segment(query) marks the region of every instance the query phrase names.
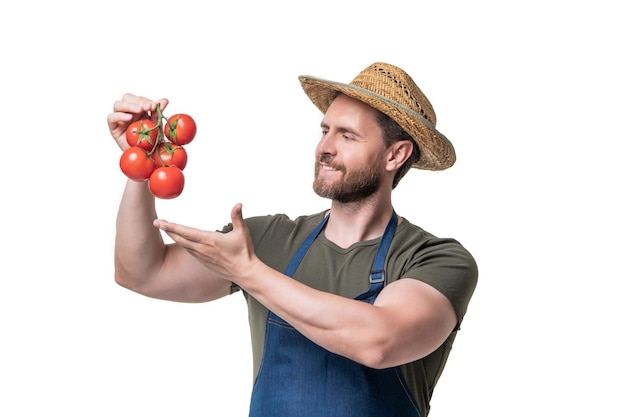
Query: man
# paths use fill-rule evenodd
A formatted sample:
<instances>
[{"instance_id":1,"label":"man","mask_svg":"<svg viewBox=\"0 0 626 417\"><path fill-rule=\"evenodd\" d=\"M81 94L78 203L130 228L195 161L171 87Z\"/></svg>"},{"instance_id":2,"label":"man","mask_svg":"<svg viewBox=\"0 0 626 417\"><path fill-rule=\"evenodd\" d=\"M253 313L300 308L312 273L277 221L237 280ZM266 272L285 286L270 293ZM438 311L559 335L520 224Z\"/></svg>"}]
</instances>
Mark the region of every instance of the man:
<instances>
[{"instance_id":1,"label":"man","mask_svg":"<svg viewBox=\"0 0 626 417\"><path fill-rule=\"evenodd\" d=\"M236 204L231 213L232 222L221 233L204 231L158 219L154 201L145 182L128 181L118 212L115 252L115 278L118 284L149 297L186 302L207 302L241 290L248 302L255 378L250 407L250 416L427 416L433 390L442 371L477 282L477 267L470 253L453 239L439 239L394 213L391 192L410 168L444 170L455 162L455 152L449 141L435 129L436 119L432 105L405 71L385 63L374 63L359 74L349 85L307 76L299 77L305 92L324 115L321 124L321 138L316 149L314 192L331 200L330 210L292 219L283 215L243 218L241 204ZM155 112L156 102L129 94L114 104L114 112L108 116L110 132L122 149L126 147L124 131L130 122ZM168 234L175 243L165 245L159 230ZM167 107L167 99L160 100L161 109Z\"/></svg>"}]
</instances>

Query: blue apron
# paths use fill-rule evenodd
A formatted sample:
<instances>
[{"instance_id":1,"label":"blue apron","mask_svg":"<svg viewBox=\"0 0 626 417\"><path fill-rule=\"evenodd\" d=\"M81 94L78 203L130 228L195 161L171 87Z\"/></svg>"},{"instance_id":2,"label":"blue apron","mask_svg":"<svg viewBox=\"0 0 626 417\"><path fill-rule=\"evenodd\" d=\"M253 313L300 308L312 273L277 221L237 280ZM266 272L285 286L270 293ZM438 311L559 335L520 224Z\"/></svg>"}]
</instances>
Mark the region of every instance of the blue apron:
<instances>
[{"instance_id":1,"label":"blue apron","mask_svg":"<svg viewBox=\"0 0 626 417\"><path fill-rule=\"evenodd\" d=\"M253 388L249 417L328 417L332 416L387 417L422 417L410 393L399 368L395 367L379 370L367 367L344 357L330 352L311 341L270 310L268 314L263 359ZM372 304L384 285L384 262L397 226L397 216L394 212L386 228L377 251L370 276L370 286L368 291L354 298ZM328 220L327 215L313 232L305 240L288 265L285 274L292 277L309 248Z\"/></svg>"}]
</instances>

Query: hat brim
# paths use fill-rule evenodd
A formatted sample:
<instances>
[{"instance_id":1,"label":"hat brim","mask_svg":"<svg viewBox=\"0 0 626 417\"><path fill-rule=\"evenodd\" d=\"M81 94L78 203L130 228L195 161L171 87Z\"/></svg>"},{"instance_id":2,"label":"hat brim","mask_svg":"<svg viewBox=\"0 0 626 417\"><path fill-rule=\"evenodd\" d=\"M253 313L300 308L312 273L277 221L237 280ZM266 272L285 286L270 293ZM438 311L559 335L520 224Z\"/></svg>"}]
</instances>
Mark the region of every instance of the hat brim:
<instances>
[{"instance_id":1,"label":"hat brim","mask_svg":"<svg viewBox=\"0 0 626 417\"><path fill-rule=\"evenodd\" d=\"M454 148L450 141L441 133L437 130L433 124L418 113L403 105L366 89L352 85L304 75L298 78L305 92L311 100L322 113L326 113L327 109L335 98L340 93L361 101L386 114L398 123L415 141L420 151L420 158L412 166L413 168L437 171L446 169L452 166L456 160L456 156Z\"/></svg>"}]
</instances>

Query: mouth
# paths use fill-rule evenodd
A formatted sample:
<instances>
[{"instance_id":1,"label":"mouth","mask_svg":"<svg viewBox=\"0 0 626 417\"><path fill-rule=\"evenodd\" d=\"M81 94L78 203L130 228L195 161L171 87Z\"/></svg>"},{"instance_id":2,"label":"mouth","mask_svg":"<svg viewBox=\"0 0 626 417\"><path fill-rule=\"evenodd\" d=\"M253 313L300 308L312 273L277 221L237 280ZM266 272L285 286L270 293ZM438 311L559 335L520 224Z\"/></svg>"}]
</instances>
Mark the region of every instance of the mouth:
<instances>
[{"instance_id":1,"label":"mouth","mask_svg":"<svg viewBox=\"0 0 626 417\"><path fill-rule=\"evenodd\" d=\"M333 171L337 171L339 170L327 164L323 163L319 163L318 166L320 171L325 171L329 172Z\"/></svg>"},{"instance_id":2,"label":"mouth","mask_svg":"<svg viewBox=\"0 0 626 417\"><path fill-rule=\"evenodd\" d=\"M340 165L334 164L331 158L327 155L321 155L317 160L316 162L317 168L321 171L331 172L336 171L343 171L343 167Z\"/></svg>"},{"instance_id":3,"label":"mouth","mask_svg":"<svg viewBox=\"0 0 626 417\"><path fill-rule=\"evenodd\" d=\"M343 169L340 167L336 167L328 163L324 162L318 162L316 165L316 177L320 178L321 177L328 179L334 178L343 173Z\"/></svg>"}]
</instances>

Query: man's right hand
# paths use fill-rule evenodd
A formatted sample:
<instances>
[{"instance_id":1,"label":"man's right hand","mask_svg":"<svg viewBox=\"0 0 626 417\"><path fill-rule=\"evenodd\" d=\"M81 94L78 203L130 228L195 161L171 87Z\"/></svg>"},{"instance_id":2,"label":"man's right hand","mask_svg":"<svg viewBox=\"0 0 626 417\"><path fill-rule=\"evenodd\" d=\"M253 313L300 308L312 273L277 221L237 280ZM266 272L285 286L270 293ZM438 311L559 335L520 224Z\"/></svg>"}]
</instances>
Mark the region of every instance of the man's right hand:
<instances>
[{"instance_id":1,"label":"man's right hand","mask_svg":"<svg viewBox=\"0 0 626 417\"><path fill-rule=\"evenodd\" d=\"M156 110L157 106L157 102L147 98L127 93L120 100L115 102L113 108L113 112L107 116L107 121L110 132L112 136L116 141L120 149L124 150L129 147L126 138L126 130L131 123L137 120L149 118L155 122L159 119ZM169 102L167 98L163 98L158 101L162 111L166 108Z\"/></svg>"}]
</instances>

